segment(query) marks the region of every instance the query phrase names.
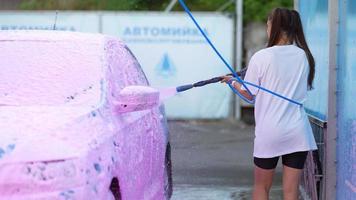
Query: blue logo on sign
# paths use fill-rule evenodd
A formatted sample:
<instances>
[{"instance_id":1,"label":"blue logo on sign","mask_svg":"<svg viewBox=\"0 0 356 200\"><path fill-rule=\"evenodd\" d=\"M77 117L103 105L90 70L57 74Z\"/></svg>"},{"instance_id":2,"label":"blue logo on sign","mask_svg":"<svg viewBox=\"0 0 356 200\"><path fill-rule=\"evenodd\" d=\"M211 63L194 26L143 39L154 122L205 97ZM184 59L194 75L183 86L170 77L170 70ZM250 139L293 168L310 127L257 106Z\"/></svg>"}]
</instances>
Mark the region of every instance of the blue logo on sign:
<instances>
[{"instance_id":1,"label":"blue logo on sign","mask_svg":"<svg viewBox=\"0 0 356 200\"><path fill-rule=\"evenodd\" d=\"M164 77L173 76L175 75L176 71L176 69L172 61L168 55L169 54L165 53L162 58L160 62L157 66L156 69L157 74Z\"/></svg>"}]
</instances>

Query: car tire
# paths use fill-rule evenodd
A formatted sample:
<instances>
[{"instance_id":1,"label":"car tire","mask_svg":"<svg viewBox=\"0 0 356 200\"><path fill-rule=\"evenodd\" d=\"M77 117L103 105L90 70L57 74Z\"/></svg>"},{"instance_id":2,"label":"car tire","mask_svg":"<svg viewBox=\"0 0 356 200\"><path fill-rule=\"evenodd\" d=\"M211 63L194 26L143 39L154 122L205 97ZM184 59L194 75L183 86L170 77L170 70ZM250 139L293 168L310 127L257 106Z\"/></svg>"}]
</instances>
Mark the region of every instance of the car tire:
<instances>
[{"instance_id":1,"label":"car tire","mask_svg":"<svg viewBox=\"0 0 356 200\"><path fill-rule=\"evenodd\" d=\"M169 142L168 142L166 147L165 160L165 179L166 177L165 186L165 195L167 199L170 199L173 193L173 187L172 170L171 152L171 146Z\"/></svg>"}]
</instances>

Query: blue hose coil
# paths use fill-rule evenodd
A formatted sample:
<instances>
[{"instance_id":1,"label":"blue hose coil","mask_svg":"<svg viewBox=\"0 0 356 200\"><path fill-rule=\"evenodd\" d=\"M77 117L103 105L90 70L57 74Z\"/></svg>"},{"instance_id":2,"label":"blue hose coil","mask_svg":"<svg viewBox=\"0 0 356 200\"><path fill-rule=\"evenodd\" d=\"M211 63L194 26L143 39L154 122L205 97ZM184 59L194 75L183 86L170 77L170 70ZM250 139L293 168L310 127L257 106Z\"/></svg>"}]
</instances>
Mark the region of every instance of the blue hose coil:
<instances>
[{"instance_id":1,"label":"blue hose coil","mask_svg":"<svg viewBox=\"0 0 356 200\"><path fill-rule=\"evenodd\" d=\"M246 90L249 95L254 96L246 85L249 85L257 88L261 90L283 99L300 106L303 106L303 104L272 91L255 84L242 80L237 74L236 72L229 64L220 53L205 33L185 3L184 0L179 0L179 2L185 11L189 16L203 36L211 47L226 66L232 73L233 75L242 85ZM242 99L248 103L253 104L255 103L255 99L251 100L248 99L241 94L230 84L228 84L232 91L236 94Z\"/></svg>"}]
</instances>

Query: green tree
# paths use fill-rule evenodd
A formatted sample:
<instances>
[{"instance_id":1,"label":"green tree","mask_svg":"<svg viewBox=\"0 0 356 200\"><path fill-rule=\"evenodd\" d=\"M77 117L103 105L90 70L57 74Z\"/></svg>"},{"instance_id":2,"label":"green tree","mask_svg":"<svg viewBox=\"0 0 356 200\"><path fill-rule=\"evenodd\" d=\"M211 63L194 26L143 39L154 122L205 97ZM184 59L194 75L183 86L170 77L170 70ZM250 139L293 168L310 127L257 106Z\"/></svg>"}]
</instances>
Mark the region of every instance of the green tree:
<instances>
[{"instance_id":1,"label":"green tree","mask_svg":"<svg viewBox=\"0 0 356 200\"><path fill-rule=\"evenodd\" d=\"M244 11L244 21L260 21L264 22L267 18L267 16L272 9L278 7L293 8L293 0L244 0L244 7L243 5Z\"/></svg>"},{"instance_id":2,"label":"green tree","mask_svg":"<svg viewBox=\"0 0 356 200\"><path fill-rule=\"evenodd\" d=\"M160 10L169 4L169 0L23 0L20 5L20 9L31 10L52 10L56 9L71 10Z\"/></svg>"},{"instance_id":3,"label":"green tree","mask_svg":"<svg viewBox=\"0 0 356 200\"><path fill-rule=\"evenodd\" d=\"M20 9L31 10L56 10L54 9L63 10L116 10L120 11L125 10L149 10L160 11L165 9L171 0L23 0L20 5ZM286 7L291 8L293 4L293 0L244 0L244 22L253 21L264 21L268 13L275 7ZM194 11L214 11L230 0L186 0L187 5ZM233 13L235 10L233 3L225 11ZM181 11L182 9L178 3L173 9L175 11Z\"/></svg>"}]
</instances>

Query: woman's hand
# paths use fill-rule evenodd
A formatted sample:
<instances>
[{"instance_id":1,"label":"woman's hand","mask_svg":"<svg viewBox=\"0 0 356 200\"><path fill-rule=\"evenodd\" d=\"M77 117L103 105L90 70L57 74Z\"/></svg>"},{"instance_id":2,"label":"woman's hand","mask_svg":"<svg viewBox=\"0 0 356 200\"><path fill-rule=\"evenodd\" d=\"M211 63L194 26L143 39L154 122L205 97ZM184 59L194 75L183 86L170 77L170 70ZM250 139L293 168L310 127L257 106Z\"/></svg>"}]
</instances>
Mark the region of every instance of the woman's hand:
<instances>
[{"instance_id":1,"label":"woman's hand","mask_svg":"<svg viewBox=\"0 0 356 200\"><path fill-rule=\"evenodd\" d=\"M221 83L227 83L233 78L235 77L231 76L222 76L223 80L222 78Z\"/></svg>"},{"instance_id":2,"label":"woman's hand","mask_svg":"<svg viewBox=\"0 0 356 200\"><path fill-rule=\"evenodd\" d=\"M222 76L223 80L222 78L221 83L224 83L229 84L238 90L241 88L241 84L237 81L237 79L232 76Z\"/></svg>"}]
</instances>

